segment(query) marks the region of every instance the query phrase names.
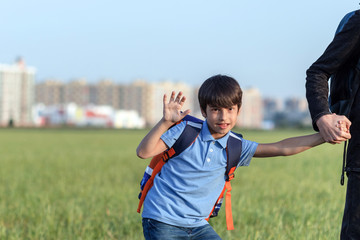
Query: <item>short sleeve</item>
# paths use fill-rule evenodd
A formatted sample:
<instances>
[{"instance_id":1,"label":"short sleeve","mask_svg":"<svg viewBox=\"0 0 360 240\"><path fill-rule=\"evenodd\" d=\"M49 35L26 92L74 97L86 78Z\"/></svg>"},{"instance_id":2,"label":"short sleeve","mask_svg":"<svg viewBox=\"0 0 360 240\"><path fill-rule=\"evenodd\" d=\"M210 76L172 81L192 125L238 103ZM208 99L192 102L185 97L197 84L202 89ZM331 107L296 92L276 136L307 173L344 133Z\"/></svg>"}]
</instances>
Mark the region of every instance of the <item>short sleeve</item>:
<instances>
[{"instance_id":1,"label":"short sleeve","mask_svg":"<svg viewBox=\"0 0 360 240\"><path fill-rule=\"evenodd\" d=\"M185 128L186 124L186 122L184 121L172 127L161 136L161 138L167 146L169 148L171 148L176 141L179 137Z\"/></svg>"},{"instance_id":2,"label":"short sleeve","mask_svg":"<svg viewBox=\"0 0 360 240\"><path fill-rule=\"evenodd\" d=\"M249 166L251 160L257 148L258 144L259 143L243 139L242 140L242 150L240 160L238 166Z\"/></svg>"}]
</instances>

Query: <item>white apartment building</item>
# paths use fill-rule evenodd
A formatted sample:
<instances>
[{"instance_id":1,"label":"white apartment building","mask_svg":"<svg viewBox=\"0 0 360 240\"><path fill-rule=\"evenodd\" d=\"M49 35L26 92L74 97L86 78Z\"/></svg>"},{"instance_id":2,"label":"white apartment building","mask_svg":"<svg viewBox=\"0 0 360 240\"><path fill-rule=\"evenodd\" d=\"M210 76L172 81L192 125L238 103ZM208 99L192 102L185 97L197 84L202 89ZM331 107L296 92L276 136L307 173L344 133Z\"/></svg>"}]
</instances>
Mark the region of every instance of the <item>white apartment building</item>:
<instances>
[{"instance_id":1,"label":"white apartment building","mask_svg":"<svg viewBox=\"0 0 360 240\"><path fill-rule=\"evenodd\" d=\"M238 119L237 126L244 128L253 128L257 129L262 127L263 117L263 107L262 98L260 92L257 88L251 88L247 89L243 89L243 97L241 111L240 115Z\"/></svg>"},{"instance_id":2,"label":"white apartment building","mask_svg":"<svg viewBox=\"0 0 360 240\"><path fill-rule=\"evenodd\" d=\"M12 122L16 126L28 126L32 125L31 110L34 103L34 89L36 68L26 66L24 61L20 58L12 65L0 64L0 125L5 126Z\"/></svg>"}]
</instances>

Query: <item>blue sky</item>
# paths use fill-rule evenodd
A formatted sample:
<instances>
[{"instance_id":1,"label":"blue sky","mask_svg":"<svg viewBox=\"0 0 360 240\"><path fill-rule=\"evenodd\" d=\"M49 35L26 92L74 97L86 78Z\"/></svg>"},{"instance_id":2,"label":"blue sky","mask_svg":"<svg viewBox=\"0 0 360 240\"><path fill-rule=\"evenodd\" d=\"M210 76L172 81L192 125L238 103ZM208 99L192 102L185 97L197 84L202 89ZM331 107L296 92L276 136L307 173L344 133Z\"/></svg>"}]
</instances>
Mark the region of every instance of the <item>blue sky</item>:
<instances>
[{"instance_id":1,"label":"blue sky","mask_svg":"<svg viewBox=\"0 0 360 240\"><path fill-rule=\"evenodd\" d=\"M10 64L19 56L23 57L27 64L37 68L37 81L53 78L66 81L81 77L85 78L90 82L95 82L102 78L110 78L119 83L128 83L139 78L154 82L165 80L181 81L194 85L200 85L206 78L219 73L235 77L243 88L252 87L259 88L263 96L267 96L284 98L294 96L301 97L305 96L305 71L320 55L331 40L338 23L346 13L359 8L359 1L321 0L288 1L284 0L264 1L225 1L203 0L162 1L80 0L31 0L8 0L0 2L1 14L0 63Z\"/></svg>"}]
</instances>

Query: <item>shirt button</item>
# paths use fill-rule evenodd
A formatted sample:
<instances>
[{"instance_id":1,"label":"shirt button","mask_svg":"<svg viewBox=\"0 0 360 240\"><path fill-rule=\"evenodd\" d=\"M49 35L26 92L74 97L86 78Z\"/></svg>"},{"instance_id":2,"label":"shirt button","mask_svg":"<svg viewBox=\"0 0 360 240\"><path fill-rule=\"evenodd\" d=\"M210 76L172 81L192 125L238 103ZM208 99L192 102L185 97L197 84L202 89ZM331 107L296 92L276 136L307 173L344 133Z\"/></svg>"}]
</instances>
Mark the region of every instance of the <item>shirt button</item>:
<instances>
[{"instance_id":1,"label":"shirt button","mask_svg":"<svg viewBox=\"0 0 360 240\"><path fill-rule=\"evenodd\" d=\"M212 141L212 144L215 144L215 141Z\"/></svg>"},{"instance_id":2,"label":"shirt button","mask_svg":"<svg viewBox=\"0 0 360 240\"><path fill-rule=\"evenodd\" d=\"M210 152L213 152L213 149L210 149Z\"/></svg>"},{"instance_id":3,"label":"shirt button","mask_svg":"<svg viewBox=\"0 0 360 240\"><path fill-rule=\"evenodd\" d=\"M207 162L210 162L212 160L209 158L207 158Z\"/></svg>"}]
</instances>

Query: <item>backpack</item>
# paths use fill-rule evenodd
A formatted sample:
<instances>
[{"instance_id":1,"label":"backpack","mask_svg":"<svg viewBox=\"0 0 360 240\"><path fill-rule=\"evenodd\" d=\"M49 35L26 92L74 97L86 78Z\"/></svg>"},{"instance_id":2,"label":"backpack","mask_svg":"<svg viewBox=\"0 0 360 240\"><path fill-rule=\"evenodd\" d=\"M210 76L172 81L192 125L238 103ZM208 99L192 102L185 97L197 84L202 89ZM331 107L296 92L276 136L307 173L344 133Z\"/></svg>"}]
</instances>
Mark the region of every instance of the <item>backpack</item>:
<instances>
[{"instance_id":1,"label":"backpack","mask_svg":"<svg viewBox=\"0 0 360 240\"><path fill-rule=\"evenodd\" d=\"M329 107L331 112L340 115L344 115L349 118L350 112L356 95L360 85L360 49L359 49L356 55L359 57L359 59L349 61L352 63L346 65L341 68L335 73L330 77L330 84ZM345 141L344 144L343 161L341 179L340 183L344 186L344 175L346 163L347 154L347 141ZM355 12L351 12L344 17L340 23L336 31L335 35L341 32L346 24Z\"/></svg>"},{"instance_id":2,"label":"backpack","mask_svg":"<svg viewBox=\"0 0 360 240\"><path fill-rule=\"evenodd\" d=\"M180 121L173 125L174 126L184 121L187 123L182 133L171 148L153 157L150 163L146 168L142 179L140 183L139 203L137 212L140 213L142 205L149 190L152 187L155 176L160 172L163 165L171 158L177 156L192 144L196 139L200 133L203 121L194 117L188 115ZM223 201L224 195L225 193L226 201L226 215L227 229L230 230L234 229L231 207L231 186L230 182L234 177L234 173L240 160L242 148L241 139L242 135L231 132L228 139L226 148L227 160L227 164L225 174L225 185L221 193L216 201L212 210L207 219L218 216L219 211Z\"/></svg>"}]
</instances>

